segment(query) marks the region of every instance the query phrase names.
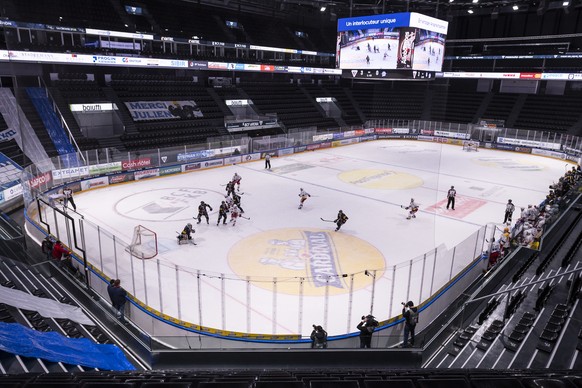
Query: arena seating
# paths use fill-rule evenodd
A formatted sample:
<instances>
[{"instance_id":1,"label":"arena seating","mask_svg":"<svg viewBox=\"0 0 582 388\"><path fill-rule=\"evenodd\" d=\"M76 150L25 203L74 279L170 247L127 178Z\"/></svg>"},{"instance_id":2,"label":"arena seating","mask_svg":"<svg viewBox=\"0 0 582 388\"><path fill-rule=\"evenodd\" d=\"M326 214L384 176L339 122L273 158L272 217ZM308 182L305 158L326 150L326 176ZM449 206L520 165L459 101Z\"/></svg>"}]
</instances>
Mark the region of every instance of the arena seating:
<instances>
[{"instance_id":1,"label":"arena seating","mask_svg":"<svg viewBox=\"0 0 582 388\"><path fill-rule=\"evenodd\" d=\"M110 338L96 325L84 325L68 319L50 318L41 316L37 311L27 310L9 305L9 301L3 301L7 303L0 303L0 321L6 323L18 323L26 327L45 332L55 332L70 338L86 338L96 343L111 344ZM0 286L20 290L41 298L45 298L55 300L65 304L76 305L68 296L67 292L56 282L35 269L24 264L0 256ZM0 351L0 369L9 374L27 373L66 372L82 372L86 370L91 370L78 365L70 365L59 362L50 361L43 359L20 356ZM0 380L0 386L4 386L4 380ZM7 375L1 375L4 379Z\"/></svg>"},{"instance_id":2,"label":"arena seating","mask_svg":"<svg viewBox=\"0 0 582 388\"><path fill-rule=\"evenodd\" d=\"M118 387L151 388L163 387L188 388L206 387L221 388L343 388L440 388L444 387L459 388L518 388L551 387L568 388L579 387L582 380L576 371L566 370L550 370L536 369L503 371L487 369L456 369L446 370L428 369L407 371L390 369L382 370L351 370L338 373L315 368L310 370L282 371L256 370L209 370L173 371L109 372L104 371L65 373L35 373L0 376L0 386L21 387L71 387L75 386L88 387Z\"/></svg>"},{"instance_id":3,"label":"arena seating","mask_svg":"<svg viewBox=\"0 0 582 388\"><path fill-rule=\"evenodd\" d=\"M322 112L319 111L315 101L311 101L300 86L288 83L270 82L245 82L240 85L253 101L262 114L275 113L287 128L294 128L315 126L321 129L335 128L339 126L337 122L333 119L324 117Z\"/></svg>"},{"instance_id":4,"label":"arena seating","mask_svg":"<svg viewBox=\"0 0 582 388\"><path fill-rule=\"evenodd\" d=\"M4 8L6 14L2 14L13 20L24 21L38 23L44 23L54 25L65 25L75 27L88 27L120 30L120 26L125 26L117 12L112 12L109 2L102 1L80 0L72 7L68 4L64 2L57 2L51 3L51 7L47 7L45 2L41 0L19 0L10 3L11 6Z\"/></svg>"},{"instance_id":5,"label":"arena seating","mask_svg":"<svg viewBox=\"0 0 582 388\"><path fill-rule=\"evenodd\" d=\"M398 83L386 84L355 84L351 91L353 96L367 119L408 119L413 120L422 118L425 101L425 94L427 90L427 85L423 83L416 85L412 84L398 85Z\"/></svg>"},{"instance_id":6,"label":"arena seating","mask_svg":"<svg viewBox=\"0 0 582 388\"><path fill-rule=\"evenodd\" d=\"M528 94L523 107L520 112L514 125L516 128L533 129L548 131L561 131L570 129L577 122L580 117L578 108L582 103L582 97L579 95L564 95L560 96Z\"/></svg>"}]
</instances>

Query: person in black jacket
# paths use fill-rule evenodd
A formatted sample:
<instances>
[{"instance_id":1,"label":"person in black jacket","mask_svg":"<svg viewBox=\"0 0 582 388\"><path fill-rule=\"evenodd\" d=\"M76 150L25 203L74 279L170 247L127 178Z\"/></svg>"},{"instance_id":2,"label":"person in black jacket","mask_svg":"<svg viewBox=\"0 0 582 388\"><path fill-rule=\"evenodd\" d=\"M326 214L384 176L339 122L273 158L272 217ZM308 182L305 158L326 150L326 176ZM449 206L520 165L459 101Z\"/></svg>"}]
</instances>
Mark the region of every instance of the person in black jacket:
<instances>
[{"instance_id":1,"label":"person in black jacket","mask_svg":"<svg viewBox=\"0 0 582 388\"><path fill-rule=\"evenodd\" d=\"M411 300L406 303L402 303L403 305L402 314L405 321L403 342L400 346L401 348L405 348L410 346L414 346L415 331L415 327L418 322L418 308L414 306L414 304ZM410 337L410 343L409 340L409 335Z\"/></svg>"},{"instance_id":2,"label":"person in black jacket","mask_svg":"<svg viewBox=\"0 0 582 388\"><path fill-rule=\"evenodd\" d=\"M124 313L127 293L120 285L120 280L116 279L113 284L112 289L111 287L110 293L113 305L117 311L117 317L121 323L126 323L124 316Z\"/></svg>"},{"instance_id":3,"label":"person in black jacket","mask_svg":"<svg viewBox=\"0 0 582 388\"><path fill-rule=\"evenodd\" d=\"M359 337L360 339L360 348L371 348L372 335L375 329L378 325L378 323L372 315L368 315L366 316L362 316L361 321L357 326L357 329L361 331Z\"/></svg>"},{"instance_id":4,"label":"person in black jacket","mask_svg":"<svg viewBox=\"0 0 582 388\"><path fill-rule=\"evenodd\" d=\"M327 332L319 325L311 325L313 326L313 330L310 337L312 341L311 349L312 348L327 348Z\"/></svg>"}]
</instances>

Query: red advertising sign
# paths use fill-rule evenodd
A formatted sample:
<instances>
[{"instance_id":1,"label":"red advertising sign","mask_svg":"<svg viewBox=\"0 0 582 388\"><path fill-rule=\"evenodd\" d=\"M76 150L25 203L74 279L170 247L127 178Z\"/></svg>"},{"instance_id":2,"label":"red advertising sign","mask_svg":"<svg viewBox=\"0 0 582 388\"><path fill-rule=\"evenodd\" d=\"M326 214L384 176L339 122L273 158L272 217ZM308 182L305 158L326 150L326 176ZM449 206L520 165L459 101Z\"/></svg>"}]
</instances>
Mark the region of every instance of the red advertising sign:
<instances>
[{"instance_id":1,"label":"red advertising sign","mask_svg":"<svg viewBox=\"0 0 582 388\"><path fill-rule=\"evenodd\" d=\"M122 168L123 170L127 170L141 168L147 167L151 166L151 158L147 157L143 157L145 158L141 158L130 160L126 160L122 161Z\"/></svg>"},{"instance_id":2,"label":"red advertising sign","mask_svg":"<svg viewBox=\"0 0 582 388\"><path fill-rule=\"evenodd\" d=\"M394 131L393 130L392 128L375 128L375 133L390 134Z\"/></svg>"},{"instance_id":3,"label":"red advertising sign","mask_svg":"<svg viewBox=\"0 0 582 388\"><path fill-rule=\"evenodd\" d=\"M29 180L29 184L31 188L36 188L40 186L41 185L48 185L52 180L52 175L49 171L45 173L40 175L33 178Z\"/></svg>"}]
</instances>

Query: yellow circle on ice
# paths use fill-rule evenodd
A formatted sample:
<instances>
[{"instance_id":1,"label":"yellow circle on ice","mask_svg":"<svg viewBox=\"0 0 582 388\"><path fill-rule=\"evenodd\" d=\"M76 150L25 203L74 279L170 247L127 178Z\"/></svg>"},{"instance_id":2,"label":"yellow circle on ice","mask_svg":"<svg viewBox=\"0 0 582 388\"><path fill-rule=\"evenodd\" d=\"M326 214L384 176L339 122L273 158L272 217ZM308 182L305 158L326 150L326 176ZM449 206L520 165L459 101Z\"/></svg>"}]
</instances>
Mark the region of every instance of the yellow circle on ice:
<instances>
[{"instance_id":1,"label":"yellow circle on ice","mask_svg":"<svg viewBox=\"0 0 582 388\"><path fill-rule=\"evenodd\" d=\"M332 296L350 292L352 273L353 275L353 291L372 285L374 277L364 275L365 270L371 271L376 270L376 279L382 277L385 264L384 256L376 247L358 238L344 233L314 228L287 228L268 231L249 236L235 244L228 253L228 261L233 272L243 279L249 278L254 286L272 291L291 295L322 296L327 293Z\"/></svg>"},{"instance_id":2,"label":"yellow circle on ice","mask_svg":"<svg viewBox=\"0 0 582 388\"><path fill-rule=\"evenodd\" d=\"M395 190L410 189L418 187L423 184L423 180L417 176L410 174L396 171L379 169L362 169L343 172L339 174L339 179L347 183L350 183L368 189L390 189Z\"/></svg>"}]
</instances>

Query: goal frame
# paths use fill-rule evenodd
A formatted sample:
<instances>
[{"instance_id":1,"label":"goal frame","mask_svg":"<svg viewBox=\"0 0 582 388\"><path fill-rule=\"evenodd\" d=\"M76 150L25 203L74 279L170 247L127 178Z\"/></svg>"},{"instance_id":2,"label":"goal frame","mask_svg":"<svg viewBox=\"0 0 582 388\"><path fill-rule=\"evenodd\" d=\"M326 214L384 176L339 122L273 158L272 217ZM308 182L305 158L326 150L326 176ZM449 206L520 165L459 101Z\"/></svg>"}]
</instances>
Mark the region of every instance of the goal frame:
<instances>
[{"instance_id":1,"label":"goal frame","mask_svg":"<svg viewBox=\"0 0 582 388\"><path fill-rule=\"evenodd\" d=\"M130 253L134 257L142 259L151 259L157 256L158 252L158 244L157 233L141 224L134 227L134 231L131 244L126 247L126 251ZM147 249L143 249L141 248L147 245Z\"/></svg>"}]
</instances>

